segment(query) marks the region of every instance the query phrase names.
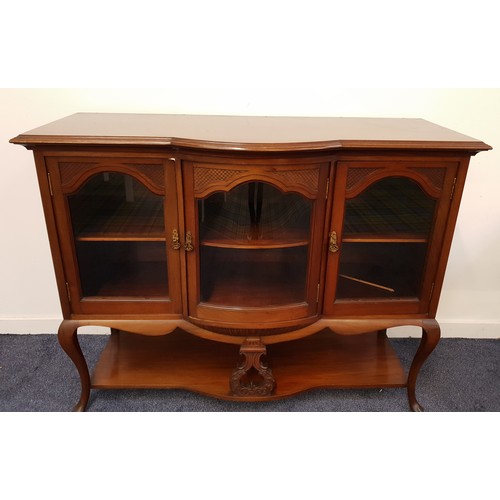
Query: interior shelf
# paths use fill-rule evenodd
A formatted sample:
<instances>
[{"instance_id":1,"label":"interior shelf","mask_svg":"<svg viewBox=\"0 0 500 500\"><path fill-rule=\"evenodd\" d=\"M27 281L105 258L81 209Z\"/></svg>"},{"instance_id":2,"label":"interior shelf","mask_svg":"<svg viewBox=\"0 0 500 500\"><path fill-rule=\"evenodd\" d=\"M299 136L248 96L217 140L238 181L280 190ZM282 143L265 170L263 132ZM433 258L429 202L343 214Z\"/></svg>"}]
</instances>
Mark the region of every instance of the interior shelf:
<instances>
[{"instance_id":1,"label":"interior shelf","mask_svg":"<svg viewBox=\"0 0 500 500\"><path fill-rule=\"evenodd\" d=\"M232 235L224 234L214 230L204 232L201 245L220 248L249 249L267 248L271 249L276 248L289 248L309 245L309 234L299 230L288 230L285 234L260 236L249 229L246 234Z\"/></svg>"},{"instance_id":2,"label":"interior shelf","mask_svg":"<svg viewBox=\"0 0 500 500\"><path fill-rule=\"evenodd\" d=\"M263 183L249 183L259 186L255 188L260 194L257 201L252 194L249 198L252 186L248 184L240 186L228 193L214 193L206 199L198 201L198 209L201 245L223 248L287 248L308 245L311 236L310 231L311 202L296 194L283 194L276 189Z\"/></svg>"},{"instance_id":3,"label":"interior shelf","mask_svg":"<svg viewBox=\"0 0 500 500\"><path fill-rule=\"evenodd\" d=\"M113 232L111 233L91 233L79 235L75 238L77 242L78 241L85 242L89 242L124 241L122 242L131 241L166 241L165 235L162 233L153 233L146 235L139 233L117 233Z\"/></svg>"},{"instance_id":4,"label":"interior shelf","mask_svg":"<svg viewBox=\"0 0 500 500\"><path fill-rule=\"evenodd\" d=\"M92 388L114 388L123 389L146 388L185 389L224 399L243 400L230 394L229 379L239 360L238 345L218 343L196 337L177 330L167 336L150 337L122 332L113 333L96 366L92 379ZM278 383L273 395L261 399L277 399L315 388L349 388L402 387L406 386L406 376L399 360L386 336L375 332L353 336L341 336L326 330L307 338L268 346L267 361ZM259 400L259 397L248 397L242 401Z\"/></svg>"},{"instance_id":5,"label":"interior shelf","mask_svg":"<svg viewBox=\"0 0 500 500\"><path fill-rule=\"evenodd\" d=\"M342 241L348 243L423 243L427 243L429 238L424 234L400 233L396 234L384 233L379 234L375 233L347 233L342 236Z\"/></svg>"},{"instance_id":6,"label":"interior shelf","mask_svg":"<svg viewBox=\"0 0 500 500\"><path fill-rule=\"evenodd\" d=\"M125 208L117 207L116 212L112 214L98 215L89 216L85 221L80 220L78 224L75 224L75 239L78 241L165 241L165 231L163 219L163 212L142 215L137 213L132 214L128 214Z\"/></svg>"}]
</instances>

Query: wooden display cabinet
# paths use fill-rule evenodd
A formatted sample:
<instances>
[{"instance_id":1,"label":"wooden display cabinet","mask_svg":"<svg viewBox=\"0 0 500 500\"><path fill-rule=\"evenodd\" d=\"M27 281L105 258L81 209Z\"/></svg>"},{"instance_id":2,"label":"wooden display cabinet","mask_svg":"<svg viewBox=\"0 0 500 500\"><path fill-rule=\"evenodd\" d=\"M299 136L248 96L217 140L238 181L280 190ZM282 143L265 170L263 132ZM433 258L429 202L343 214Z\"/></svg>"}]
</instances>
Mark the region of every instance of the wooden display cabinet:
<instances>
[{"instance_id":1,"label":"wooden display cabinet","mask_svg":"<svg viewBox=\"0 0 500 500\"><path fill-rule=\"evenodd\" d=\"M86 409L91 388L183 388L226 399L257 401L288 396L316 387L406 387L411 410L422 410L414 393L419 370L440 339L440 329L435 317L470 156L491 148L482 142L422 120L398 119L286 118L110 114L76 114L21 135L10 141L33 149L64 319L59 330L59 342L78 370L83 391L75 410ZM422 341L406 374L388 341L385 329L406 324L422 327ZM111 328L112 334L91 377L76 336L79 326L97 325Z\"/></svg>"}]
</instances>

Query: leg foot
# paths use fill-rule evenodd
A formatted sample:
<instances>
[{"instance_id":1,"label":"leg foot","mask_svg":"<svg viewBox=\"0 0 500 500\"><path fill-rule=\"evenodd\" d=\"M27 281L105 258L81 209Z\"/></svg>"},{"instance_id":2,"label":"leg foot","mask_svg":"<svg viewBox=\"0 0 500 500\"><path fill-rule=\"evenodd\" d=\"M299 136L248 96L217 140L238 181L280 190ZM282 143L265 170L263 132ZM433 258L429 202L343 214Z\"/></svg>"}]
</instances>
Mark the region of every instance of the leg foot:
<instances>
[{"instance_id":1,"label":"leg foot","mask_svg":"<svg viewBox=\"0 0 500 500\"><path fill-rule=\"evenodd\" d=\"M91 383L87 364L80 347L77 336L77 331L79 324L77 321L68 320L64 320L61 324L58 331L58 339L62 348L73 362L79 373L81 385L81 394L80 399L73 410L80 412L85 410L89 400Z\"/></svg>"},{"instance_id":2,"label":"leg foot","mask_svg":"<svg viewBox=\"0 0 500 500\"><path fill-rule=\"evenodd\" d=\"M266 348L259 338L249 338L241 345L240 354L245 357L239 366L234 370L230 380L230 386L232 393L237 396L269 396L274 390L276 383L271 369L262 361L262 357L266 354Z\"/></svg>"},{"instance_id":3,"label":"leg foot","mask_svg":"<svg viewBox=\"0 0 500 500\"><path fill-rule=\"evenodd\" d=\"M440 336L440 327L436 320L430 319L428 320L424 320L422 326L422 336L421 341L410 368L408 376L407 388L409 403L411 410L417 412L424 411L423 407L418 402L415 395L416 381L420 370L423 364L439 342Z\"/></svg>"}]
</instances>

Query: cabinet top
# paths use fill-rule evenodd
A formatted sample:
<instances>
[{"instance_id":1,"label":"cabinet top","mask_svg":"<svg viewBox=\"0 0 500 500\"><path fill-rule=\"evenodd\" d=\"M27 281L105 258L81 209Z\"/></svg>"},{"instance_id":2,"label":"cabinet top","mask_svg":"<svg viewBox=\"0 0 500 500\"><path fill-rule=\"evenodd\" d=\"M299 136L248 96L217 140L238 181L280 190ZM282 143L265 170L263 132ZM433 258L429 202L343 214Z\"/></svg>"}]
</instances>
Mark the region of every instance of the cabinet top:
<instances>
[{"instance_id":1,"label":"cabinet top","mask_svg":"<svg viewBox=\"0 0 500 500\"><path fill-rule=\"evenodd\" d=\"M21 134L9 142L30 148L47 145L110 145L133 146L167 146L225 151L269 152L288 151L322 151L340 149L419 149L468 151L473 153L491 149L489 144L421 119L391 118L276 117L182 115L100 113L77 113Z\"/></svg>"}]
</instances>

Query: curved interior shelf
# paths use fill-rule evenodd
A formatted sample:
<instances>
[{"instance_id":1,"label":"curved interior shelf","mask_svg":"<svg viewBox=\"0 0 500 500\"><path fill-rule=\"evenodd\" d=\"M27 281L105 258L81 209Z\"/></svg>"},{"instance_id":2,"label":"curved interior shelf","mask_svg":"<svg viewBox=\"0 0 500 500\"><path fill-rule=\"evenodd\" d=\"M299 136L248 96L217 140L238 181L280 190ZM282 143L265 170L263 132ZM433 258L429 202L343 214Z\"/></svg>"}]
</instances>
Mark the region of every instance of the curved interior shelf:
<instances>
[{"instance_id":1,"label":"curved interior shelf","mask_svg":"<svg viewBox=\"0 0 500 500\"><path fill-rule=\"evenodd\" d=\"M290 230L277 234L267 234L263 231L259 233L259 228L243 228L237 235L233 232L229 233L225 233L217 230L208 230L204 232L201 244L202 246L222 248L245 249L267 249L290 248L309 245L309 234L302 230Z\"/></svg>"},{"instance_id":2,"label":"curved interior shelf","mask_svg":"<svg viewBox=\"0 0 500 500\"><path fill-rule=\"evenodd\" d=\"M229 240L206 240L201 243L203 246L219 248L244 249L270 249L291 248L303 246L307 246L309 241L298 240L300 241L287 241L265 240L247 241L243 240L239 241Z\"/></svg>"},{"instance_id":3,"label":"curved interior shelf","mask_svg":"<svg viewBox=\"0 0 500 500\"><path fill-rule=\"evenodd\" d=\"M198 208L201 246L240 249L274 249L307 246L310 242L311 202L295 194L283 194L273 187L259 182L243 184L228 193L216 193L198 202Z\"/></svg>"}]
</instances>

